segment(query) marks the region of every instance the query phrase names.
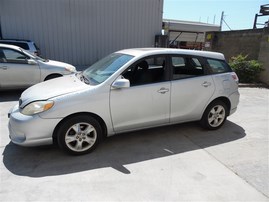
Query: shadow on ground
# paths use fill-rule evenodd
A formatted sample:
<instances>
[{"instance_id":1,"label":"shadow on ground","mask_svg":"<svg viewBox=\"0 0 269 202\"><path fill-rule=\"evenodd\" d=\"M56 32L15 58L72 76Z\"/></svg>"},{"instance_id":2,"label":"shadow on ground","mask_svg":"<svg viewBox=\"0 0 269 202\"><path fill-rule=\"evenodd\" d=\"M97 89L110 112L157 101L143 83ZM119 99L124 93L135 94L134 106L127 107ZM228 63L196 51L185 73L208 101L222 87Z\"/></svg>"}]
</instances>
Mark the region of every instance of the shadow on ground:
<instances>
[{"instance_id":1,"label":"shadow on ground","mask_svg":"<svg viewBox=\"0 0 269 202\"><path fill-rule=\"evenodd\" d=\"M229 121L227 121L221 129L214 131L208 131L201 129L197 123L193 123L181 124L151 129L135 132L122 134L107 138L104 142L100 144L96 150L89 154L81 156L71 156L64 153L56 146L25 148L9 143L5 148L3 154L3 162L6 168L11 172L17 175L35 177L39 177L68 174L78 172L107 167L111 167L125 174L130 174L130 172L124 165L141 162L145 161L200 149L233 141L243 138L246 134L243 128Z\"/></svg>"},{"instance_id":2,"label":"shadow on ground","mask_svg":"<svg viewBox=\"0 0 269 202\"><path fill-rule=\"evenodd\" d=\"M22 95L23 90L12 90L8 91L0 91L0 102L15 101L19 100L21 93Z\"/></svg>"}]
</instances>

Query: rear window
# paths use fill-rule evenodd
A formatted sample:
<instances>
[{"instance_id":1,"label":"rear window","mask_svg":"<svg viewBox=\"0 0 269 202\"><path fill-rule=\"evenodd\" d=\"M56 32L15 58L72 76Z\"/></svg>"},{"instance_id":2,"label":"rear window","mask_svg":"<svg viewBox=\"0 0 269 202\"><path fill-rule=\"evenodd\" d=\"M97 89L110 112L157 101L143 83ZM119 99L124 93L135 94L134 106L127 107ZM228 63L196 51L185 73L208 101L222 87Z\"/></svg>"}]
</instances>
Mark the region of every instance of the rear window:
<instances>
[{"instance_id":1,"label":"rear window","mask_svg":"<svg viewBox=\"0 0 269 202\"><path fill-rule=\"evenodd\" d=\"M214 75L216 73L220 73L231 72L232 71L228 64L224 61L212 59L207 59L207 61L211 70L211 71Z\"/></svg>"},{"instance_id":2,"label":"rear window","mask_svg":"<svg viewBox=\"0 0 269 202\"><path fill-rule=\"evenodd\" d=\"M34 43L33 44L36 49L36 50L40 50L38 46Z\"/></svg>"}]
</instances>

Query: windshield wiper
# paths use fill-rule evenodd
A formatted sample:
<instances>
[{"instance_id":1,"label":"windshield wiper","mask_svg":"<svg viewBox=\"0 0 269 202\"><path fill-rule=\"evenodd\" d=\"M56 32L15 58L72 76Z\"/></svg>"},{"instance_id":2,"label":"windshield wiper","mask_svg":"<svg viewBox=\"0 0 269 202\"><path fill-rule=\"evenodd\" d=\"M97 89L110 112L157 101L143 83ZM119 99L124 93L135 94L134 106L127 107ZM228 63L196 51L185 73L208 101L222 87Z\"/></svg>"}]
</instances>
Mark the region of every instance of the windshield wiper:
<instances>
[{"instance_id":1,"label":"windshield wiper","mask_svg":"<svg viewBox=\"0 0 269 202\"><path fill-rule=\"evenodd\" d=\"M89 79L82 74L83 75L81 75L84 81L84 83L88 84L89 86L90 82Z\"/></svg>"},{"instance_id":2,"label":"windshield wiper","mask_svg":"<svg viewBox=\"0 0 269 202\"><path fill-rule=\"evenodd\" d=\"M84 72L80 72L76 74L77 78L83 82L87 84L91 84L90 83L89 79L84 76L83 73Z\"/></svg>"}]
</instances>

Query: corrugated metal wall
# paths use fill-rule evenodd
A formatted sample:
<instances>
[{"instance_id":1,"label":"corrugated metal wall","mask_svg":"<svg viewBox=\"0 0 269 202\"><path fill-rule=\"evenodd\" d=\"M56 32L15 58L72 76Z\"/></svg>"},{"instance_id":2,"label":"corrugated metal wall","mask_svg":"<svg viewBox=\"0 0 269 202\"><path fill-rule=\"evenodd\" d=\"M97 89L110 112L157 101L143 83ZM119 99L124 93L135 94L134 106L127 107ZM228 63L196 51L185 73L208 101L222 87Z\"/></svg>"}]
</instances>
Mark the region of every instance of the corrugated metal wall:
<instances>
[{"instance_id":1,"label":"corrugated metal wall","mask_svg":"<svg viewBox=\"0 0 269 202\"><path fill-rule=\"evenodd\" d=\"M147 47L154 46L154 36L161 33L162 21L163 0L0 0L0 15L3 38L9 38L30 39L35 41L40 48L42 55L48 58L67 62L76 65L89 65L104 56L119 49L137 47Z\"/></svg>"}]
</instances>

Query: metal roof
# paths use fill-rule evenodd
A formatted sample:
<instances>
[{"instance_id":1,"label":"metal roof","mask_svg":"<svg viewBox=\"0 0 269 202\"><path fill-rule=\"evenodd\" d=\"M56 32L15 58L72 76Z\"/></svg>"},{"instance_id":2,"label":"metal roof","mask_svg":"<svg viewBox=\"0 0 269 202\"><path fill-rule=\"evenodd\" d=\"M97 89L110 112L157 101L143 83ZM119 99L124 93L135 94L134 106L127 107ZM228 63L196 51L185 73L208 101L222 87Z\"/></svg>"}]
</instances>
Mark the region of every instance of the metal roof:
<instances>
[{"instance_id":1,"label":"metal roof","mask_svg":"<svg viewBox=\"0 0 269 202\"><path fill-rule=\"evenodd\" d=\"M166 28L170 31L175 31L196 32L201 32L216 31L220 31L220 25L211 24L207 23L198 22L190 21L177 20L167 19L163 19L164 27L165 30Z\"/></svg>"}]
</instances>

